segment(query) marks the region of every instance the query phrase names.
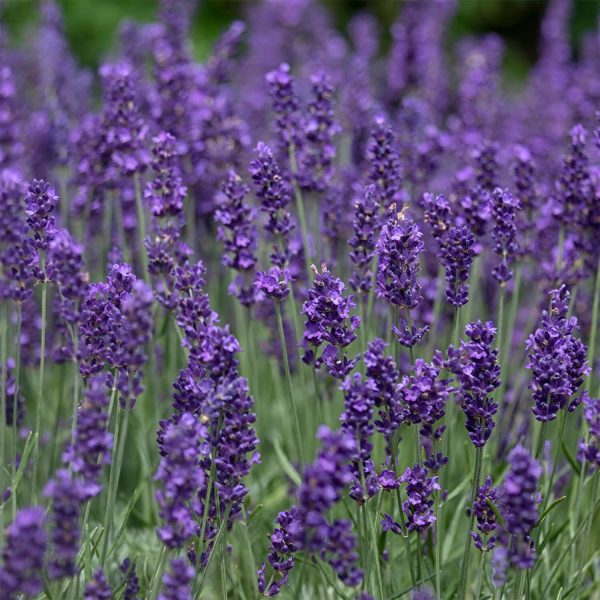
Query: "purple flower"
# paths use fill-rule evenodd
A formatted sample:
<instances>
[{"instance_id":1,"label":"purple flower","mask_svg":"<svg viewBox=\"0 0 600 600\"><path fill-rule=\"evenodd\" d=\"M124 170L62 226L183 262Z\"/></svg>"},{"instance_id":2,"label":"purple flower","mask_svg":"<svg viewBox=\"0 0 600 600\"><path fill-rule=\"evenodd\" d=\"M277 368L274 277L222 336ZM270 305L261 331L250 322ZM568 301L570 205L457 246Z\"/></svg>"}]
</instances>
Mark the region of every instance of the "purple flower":
<instances>
[{"instance_id":1,"label":"purple flower","mask_svg":"<svg viewBox=\"0 0 600 600\"><path fill-rule=\"evenodd\" d=\"M517 220L517 227L522 234L528 234L534 227L533 219L539 203L539 193L534 161L528 148L524 146L517 145L515 149L515 160L513 168L514 185L517 193L517 197L522 209ZM525 239L521 245L526 251L530 250L528 245L529 240ZM523 235L519 238L523 241Z\"/></svg>"},{"instance_id":2,"label":"purple flower","mask_svg":"<svg viewBox=\"0 0 600 600\"><path fill-rule=\"evenodd\" d=\"M393 358L384 354L386 344L381 338L376 338L369 343L363 359L366 366L366 375L374 384L373 396L375 404L379 409L378 416L374 423L378 431L385 436L389 446L392 434L396 431L402 422L403 414L395 391L400 378L398 368Z\"/></svg>"},{"instance_id":3,"label":"purple flower","mask_svg":"<svg viewBox=\"0 0 600 600\"><path fill-rule=\"evenodd\" d=\"M83 596L84 600L109 600L113 597L112 590L106 579L103 569L99 569L95 572L91 581L86 585Z\"/></svg>"},{"instance_id":4,"label":"purple flower","mask_svg":"<svg viewBox=\"0 0 600 600\"><path fill-rule=\"evenodd\" d=\"M290 286L291 280L289 270L275 266L270 268L267 272L257 272L255 284L257 291L263 294L268 298L276 302L281 302L290 294Z\"/></svg>"},{"instance_id":5,"label":"purple flower","mask_svg":"<svg viewBox=\"0 0 600 600\"><path fill-rule=\"evenodd\" d=\"M120 173L127 176L144 171L150 161L150 155L146 148L145 139L148 131L148 127L140 115L135 95L132 69L130 65L121 63L113 65L104 64L99 71L103 81L104 95L104 111L102 116L103 138L106 153L111 157L112 162L118 171L112 174L113 181L117 180Z\"/></svg>"},{"instance_id":6,"label":"purple flower","mask_svg":"<svg viewBox=\"0 0 600 600\"><path fill-rule=\"evenodd\" d=\"M138 595L140 592L139 579L136 573L136 565L132 563L129 558L125 558L119 567L120 572L124 575L125 586L123 594L123 600L140 600Z\"/></svg>"},{"instance_id":7,"label":"purple flower","mask_svg":"<svg viewBox=\"0 0 600 600\"><path fill-rule=\"evenodd\" d=\"M290 185L282 175L278 165L274 158L270 148L263 142L259 142L255 150L257 158L251 162L249 168L256 190L256 195L260 201L260 210L267 214L267 221L264 227L274 238L274 246L270 257L273 264L282 267L289 261L289 252L287 248L289 233L294 227L293 219L289 211L289 206L291 202L291 194Z\"/></svg>"},{"instance_id":8,"label":"purple flower","mask_svg":"<svg viewBox=\"0 0 600 600\"><path fill-rule=\"evenodd\" d=\"M88 385L84 393L84 401L77 413L77 425L73 442L67 448L63 454L63 461L70 465L71 470L83 479L83 492L82 501L88 500L98 495L102 488L100 480L103 466L111 463L111 451L113 443L113 434L107 431L108 415L108 402L105 377L98 375L89 380Z\"/></svg>"},{"instance_id":9,"label":"purple flower","mask_svg":"<svg viewBox=\"0 0 600 600\"><path fill-rule=\"evenodd\" d=\"M195 573L194 568L182 559L173 559L170 563L170 571L164 574L162 580L163 586L163 590L158 596L158 600L188 600L192 597L190 585Z\"/></svg>"},{"instance_id":10,"label":"purple flower","mask_svg":"<svg viewBox=\"0 0 600 600\"><path fill-rule=\"evenodd\" d=\"M332 376L338 379L342 379L354 368L360 357L349 360L343 350L356 339L356 331L360 324L360 319L357 315L351 316L351 312L356 306L352 296L344 296L345 285L341 279L332 275L323 263L321 274L314 267L315 275L313 285L308 291L308 299L303 303L302 312L307 318L302 341L302 345L305 351L303 359L307 364L312 364L318 369L323 362ZM321 357L317 357L316 352L323 343L327 343Z\"/></svg>"},{"instance_id":11,"label":"purple flower","mask_svg":"<svg viewBox=\"0 0 600 600\"><path fill-rule=\"evenodd\" d=\"M541 465L533 459L527 450L518 444L511 452L508 457L509 469L501 490L502 506L501 508L507 531L512 537L512 542L509 549L509 558L517 569L527 569L533 566L536 556L534 543L530 536L538 518L538 486L542 471Z\"/></svg>"},{"instance_id":12,"label":"purple flower","mask_svg":"<svg viewBox=\"0 0 600 600\"><path fill-rule=\"evenodd\" d=\"M378 224L378 205L375 200L375 185L369 185L364 189L364 194L355 201L354 208L353 227L354 233L348 242L351 248L349 255L354 267L349 283L354 291L361 294L367 294L371 288L373 276L370 267L375 253Z\"/></svg>"},{"instance_id":13,"label":"purple flower","mask_svg":"<svg viewBox=\"0 0 600 600\"><path fill-rule=\"evenodd\" d=\"M307 114L303 121L304 142L302 146L300 173L300 184L307 189L322 192L330 185L333 174L336 151L334 136L340 131L340 127L335 120L333 97L335 93L332 80L328 75L321 71L311 76L312 94L312 99L308 106Z\"/></svg>"},{"instance_id":14,"label":"purple flower","mask_svg":"<svg viewBox=\"0 0 600 600\"><path fill-rule=\"evenodd\" d=\"M435 197L429 193L423 194L424 214L424 219L429 224L433 237L436 241L440 250L443 251L446 238L454 222L451 205L443 195L439 195Z\"/></svg>"},{"instance_id":15,"label":"purple flower","mask_svg":"<svg viewBox=\"0 0 600 600\"><path fill-rule=\"evenodd\" d=\"M80 532L78 522L80 511L84 498L89 496L87 488L79 479L75 478L65 469L60 469L56 474L46 485L44 489L44 495L52 500L53 526L51 537L52 548L48 568L49 577L53 580L65 577L73 577L76 572L76 560L79 550L79 544Z\"/></svg>"},{"instance_id":16,"label":"purple flower","mask_svg":"<svg viewBox=\"0 0 600 600\"><path fill-rule=\"evenodd\" d=\"M198 527L194 519L194 514L200 511L198 494L205 481L205 474L201 466L201 461L210 451L205 441L208 436L207 428L199 422L198 418L189 413L183 413L176 422L169 422L162 436L161 443L162 456L155 478L162 486L156 493L156 499L160 508L160 516L163 522L162 526L157 529L158 536L165 545L171 549L182 547L188 539L197 533Z\"/></svg>"},{"instance_id":17,"label":"purple flower","mask_svg":"<svg viewBox=\"0 0 600 600\"><path fill-rule=\"evenodd\" d=\"M273 111L277 116L276 123L280 146L284 152L284 156L286 156L289 148L299 145L300 137L300 122L299 103L294 90L294 80L290 72L290 66L283 62L278 68L266 74L266 78L269 88L272 104Z\"/></svg>"},{"instance_id":18,"label":"purple flower","mask_svg":"<svg viewBox=\"0 0 600 600\"><path fill-rule=\"evenodd\" d=\"M600 399L596 398L590 398L586 393L583 398L584 408L584 416L587 427L587 437L579 442L579 448L578 457L581 462L585 461L589 463L597 469L600 468Z\"/></svg>"},{"instance_id":19,"label":"purple flower","mask_svg":"<svg viewBox=\"0 0 600 600\"><path fill-rule=\"evenodd\" d=\"M488 475L483 486L479 487L476 497L473 504L473 509L477 523L477 528L480 533L471 531L470 534L477 549L483 552L487 552L491 550L495 547L497 540L496 535L490 535L498 528L496 514L490 505L490 503L498 507L499 489L492 487L492 479Z\"/></svg>"},{"instance_id":20,"label":"purple flower","mask_svg":"<svg viewBox=\"0 0 600 600\"><path fill-rule=\"evenodd\" d=\"M580 399L572 399L590 370L586 363L587 355L587 347L572 334L577 327L577 317L567 317L570 295L564 284L560 289L551 291L551 306L550 311L543 310L541 325L527 340L526 347L529 352L529 361L527 365L532 371L530 386L536 404L532 411L538 421L545 422L554 420L561 409L575 410Z\"/></svg>"},{"instance_id":21,"label":"purple flower","mask_svg":"<svg viewBox=\"0 0 600 600\"><path fill-rule=\"evenodd\" d=\"M416 359L414 366L414 374L404 377L397 389L404 422L408 424L420 424L420 434L427 438L439 439L445 430L445 424L434 430L435 423L444 417L446 405L451 388L449 379L439 379L444 367L441 353L436 350L431 363L427 363L422 359Z\"/></svg>"},{"instance_id":22,"label":"purple flower","mask_svg":"<svg viewBox=\"0 0 600 600\"><path fill-rule=\"evenodd\" d=\"M356 453L356 445L352 437L342 431L334 432L322 426L317 433L323 447L314 462L306 467L297 496L298 502L287 512L280 513L277 519L279 527L272 533L268 561L278 578L267 589L264 576L266 565L262 566L257 573L260 592L270 596L276 595L287 581L288 576L295 563L294 554L299 551L320 555L326 559L344 583L354 586L359 584L362 579L362 572L356 568L355 538L351 531L351 524L344 521L328 522L326 513L341 500L344 489L353 479L348 463Z\"/></svg>"},{"instance_id":23,"label":"purple flower","mask_svg":"<svg viewBox=\"0 0 600 600\"><path fill-rule=\"evenodd\" d=\"M498 350L491 347L496 333L496 329L491 321L484 323L477 321L466 326L465 332L470 341L461 343L460 348L455 352L451 347L448 351L450 370L456 375L460 385L457 397L466 418L466 427L470 438L475 448L484 446L491 434L495 425L494 417L498 409L498 404L491 395L500 385L500 367L498 363Z\"/></svg>"},{"instance_id":24,"label":"purple flower","mask_svg":"<svg viewBox=\"0 0 600 600\"><path fill-rule=\"evenodd\" d=\"M20 388L18 388L14 372L15 368L15 362L13 358L8 358L6 364L7 369L4 381L5 404L5 415L0 416L0 418L5 418L6 425L10 427L16 427L20 426L23 420L25 411L25 399ZM0 377L4 377L2 364L0 366Z\"/></svg>"},{"instance_id":25,"label":"purple flower","mask_svg":"<svg viewBox=\"0 0 600 600\"><path fill-rule=\"evenodd\" d=\"M243 305L248 306L254 303L254 299L251 286L243 287L244 276L252 271L256 263L257 233L254 223L257 212L244 201L249 190L240 177L234 171L230 171L228 178L224 184L221 193L217 195L217 209L215 213L215 220L220 224L217 231L217 239L224 244L224 253L221 260L224 265L241 273L236 288L230 288L230 292L235 291L238 298Z\"/></svg>"},{"instance_id":26,"label":"purple flower","mask_svg":"<svg viewBox=\"0 0 600 600\"><path fill-rule=\"evenodd\" d=\"M53 187L43 180L34 180L29 185L26 197L26 207L27 223L34 235L34 245L39 252L47 252L54 235L54 227L55 219L53 213L58 202L58 197L55 192Z\"/></svg>"},{"instance_id":27,"label":"purple flower","mask_svg":"<svg viewBox=\"0 0 600 600\"><path fill-rule=\"evenodd\" d=\"M417 280L420 267L419 258L424 249L423 236L417 224L405 215L406 207L398 214L394 204L387 222L383 227L377 245L378 262L377 277L377 295L386 299L389 303L402 310L406 309L410 310L416 308L422 299L420 293L421 287Z\"/></svg>"},{"instance_id":28,"label":"purple flower","mask_svg":"<svg viewBox=\"0 0 600 600\"><path fill-rule=\"evenodd\" d=\"M565 224L580 222L586 211L587 197L590 193L592 185L589 174L589 159L586 152L587 131L582 125L578 124L570 130L570 148L564 157L561 171L555 185L555 195L553 199L553 209L555 216Z\"/></svg>"},{"instance_id":29,"label":"purple flower","mask_svg":"<svg viewBox=\"0 0 600 600\"><path fill-rule=\"evenodd\" d=\"M401 169L393 132L388 126L382 116L376 116L367 147L366 157L369 164L369 171L368 176L369 180L374 186L374 200L379 209L386 211L392 209L392 205L401 204L403 200L400 177Z\"/></svg>"},{"instance_id":30,"label":"purple flower","mask_svg":"<svg viewBox=\"0 0 600 600\"><path fill-rule=\"evenodd\" d=\"M509 268L519 250L519 244L517 240L517 230L516 226L517 214L521 207L519 201L507 190L495 188L492 194L492 201L494 224L492 235L495 243L494 252L500 256L501 262L494 268L492 273L497 282L504 286L512 277L512 272Z\"/></svg>"},{"instance_id":31,"label":"purple flower","mask_svg":"<svg viewBox=\"0 0 600 600\"><path fill-rule=\"evenodd\" d=\"M446 298L452 306L459 307L467 303L469 299L469 287L468 283L469 273L475 254L474 248L475 240L473 234L467 225L452 228L448 234L444 245L441 250L441 261L445 269L446 287Z\"/></svg>"},{"instance_id":32,"label":"purple flower","mask_svg":"<svg viewBox=\"0 0 600 600\"><path fill-rule=\"evenodd\" d=\"M436 476L428 478L426 469L418 464L411 468L408 468L400 478L401 483L406 483L407 500L403 502L402 507L407 519L406 525L409 531L416 531L421 533L427 529L436 522L436 518L432 509L434 502L433 496L436 491L441 489Z\"/></svg>"},{"instance_id":33,"label":"purple flower","mask_svg":"<svg viewBox=\"0 0 600 600\"><path fill-rule=\"evenodd\" d=\"M340 422L343 430L357 442L356 454L352 459L352 470L354 481L351 487L350 496L360 504L377 493L379 489L375 468L371 455L373 446L370 440L374 427L372 421L374 404L375 384L368 378L362 380L360 373L356 373L352 376L347 376L340 389L344 392L344 410L340 416Z\"/></svg>"},{"instance_id":34,"label":"purple flower","mask_svg":"<svg viewBox=\"0 0 600 600\"><path fill-rule=\"evenodd\" d=\"M5 543L2 555L3 563L0 569L0 588L6 600L12 600L18 598L23 594L28 597L32 597L42 591L42 573L47 541L47 537L44 528L45 513L43 507L29 507L18 511L13 522L7 527Z\"/></svg>"}]
</instances>

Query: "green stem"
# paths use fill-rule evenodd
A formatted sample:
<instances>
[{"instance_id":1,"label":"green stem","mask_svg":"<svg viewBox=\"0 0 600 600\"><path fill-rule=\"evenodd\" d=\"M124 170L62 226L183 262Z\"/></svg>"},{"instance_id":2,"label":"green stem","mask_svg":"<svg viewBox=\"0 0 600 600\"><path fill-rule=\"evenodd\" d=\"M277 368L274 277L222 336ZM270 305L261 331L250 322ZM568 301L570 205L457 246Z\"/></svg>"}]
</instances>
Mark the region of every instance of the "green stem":
<instances>
[{"instance_id":1,"label":"green stem","mask_svg":"<svg viewBox=\"0 0 600 600\"><path fill-rule=\"evenodd\" d=\"M158 589L164 570L167 553L167 548L163 545L161 552L158 563L148 587L149 592L147 597L152 600L153 600L157 597Z\"/></svg>"},{"instance_id":2,"label":"green stem","mask_svg":"<svg viewBox=\"0 0 600 600\"><path fill-rule=\"evenodd\" d=\"M295 149L293 145L290 145L289 150L289 157L292 174L295 201L301 228L301 234L302 238L306 272L307 272L309 282L311 278L311 273L310 269L312 262L308 237L308 230L302 193L297 181L296 175L297 173L297 163Z\"/></svg>"},{"instance_id":3,"label":"green stem","mask_svg":"<svg viewBox=\"0 0 600 600\"><path fill-rule=\"evenodd\" d=\"M15 370L15 393L13 397L13 419L16 418L18 407L18 399L20 391L20 378L21 356L21 339L22 317L22 304L18 301L17 308L16 347ZM13 490L16 477L17 469L18 443L18 434L17 436L16 426L13 430L12 443L12 482ZM16 514L16 495L12 494L13 520Z\"/></svg>"},{"instance_id":4,"label":"green stem","mask_svg":"<svg viewBox=\"0 0 600 600\"><path fill-rule=\"evenodd\" d=\"M544 497L542 508L540 514L544 514L549 502L556 473L558 460L561 452L565 429L567 410L563 408L562 412L560 430L558 441L556 448L552 467L546 493Z\"/></svg>"},{"instance_id":5,"label":"green stem","mask_svg":"<svg viewBox=\"0 0 600 600\"><path fill-rule=\"evenodd\" d=\"M144 281L148 284L150 284L150 275L148 267L148 258L145 245L146 235L146 220L145 211L143 203L139 173L136 172L133 177L134 181L136 208L139 232L138 239L140 256L142 263Z\"/></svg>"},{"instance_id":6,"label":"green stem","mask_svg":"<svg viewBox=\"0 0 600 600\"><path fill-rule=\"evenodd\" d=\"M461 569L460 588L460 593L459 598L466 598L467 586L470 564L469 564L472 541L470 533L474 529L475 513L472 507L476 497L480 482L483 458L483 446L476 448L476 458L473 482L471 493L471 500L470 521L463 553L463 557Z\"/></svg>"},{"instance_id":7,"label":"green stem","mask_svg":"<svg viewBox=\"0 0 600 600\"><path fill-rule=\"evenodd\" d=\"M585 388L591 396L592 392L595 362L596 338L597 340L600 300L600 255L599 255L595 279L593 304L592 313L592 318L590 334L589 351L589 364L591 365L592 371L587 379Z\"/></svg>"},{"instance_id":8,"label":"green stem","mask_svg":"<svg viewBox=\"0 0 600 600\"><path fill-rule=\"evenodd\" d=\"M520 570L518 576L518 580L517 591L516 600L521 600L523 596L525 585L525 579L526 571L524 570Z\"/></svg>"},{"instance_id":9,"label":"green stem","mask_svg":"<svg viewBox=\"0 0 600 600\"><path fill-rule=\"evenodd\" d=\"M35 413L35 440L32 475L32 489L33 503L37 504L37 480L39 457L39 441L41 426L41 414L42 398L44 386L45 354L46 332L47 300L47 284L45 272L45 254L42 250L40 253L40 268L44 278L42 283L41 318L41 331L40 354L38 389L38 394Z\"/></svg>"},{"instance_id":10,"label":"green stem","mask_svg":"<svg viewBox=\"0 0 600 600\"><path fill-rule=\"evenodd\" d=\"M587 521L585 527L583 547L575 588L574 598L578 598L579 591L583 577L584 567L586 561L594 517L598 503L596 502L593 510L588 513ZM597 471L594 475L594 479L592 495L593 500L596 501L598 497L600 477L600 475Z\"/></svg>"},{"instance_id":11,"label":"green stem","mask_svg":"<svg viewBox=\"0 0 600 600\"><path fill-rule=\"evenodd\" d=\"M480 558L479 562L477 579L475 595L474 596L474 600L479 600L480 596L485 567L485 560L486 552L480 552Z\"/></svg>"},{"instance_id":12,"label":"green stem","mask_svg":"<svg viewBox=\"0 0 600 600\"><path fill-rule=\"evenodd\" d=\"M109 539L110 529L115 510L115 505L120 474L127 435L129 416L131 410L127 404L124 410L119 413L119 408L117 408L117 419L113 446L117 448L116 461L113 454L113 458L109 480L108 496L104 524L104 535L101 556L101 563L103 567L106 561Z\"/></svg>"},{"instance_id":13,"label":"green stem","mask_svg":"<svg viewBox=\"0 0 600 600\"><path fill-rule=\"evenodd\" d=\"M299 418L294 395L286 343L283 326L283 321L281 311L281 307L279 303L275 301L275 306L280 342L284 362L284 366L286 377L288 398L292 412L296 441L301 463L304 464L305 457Z\"/></svg>"}]
</instances>

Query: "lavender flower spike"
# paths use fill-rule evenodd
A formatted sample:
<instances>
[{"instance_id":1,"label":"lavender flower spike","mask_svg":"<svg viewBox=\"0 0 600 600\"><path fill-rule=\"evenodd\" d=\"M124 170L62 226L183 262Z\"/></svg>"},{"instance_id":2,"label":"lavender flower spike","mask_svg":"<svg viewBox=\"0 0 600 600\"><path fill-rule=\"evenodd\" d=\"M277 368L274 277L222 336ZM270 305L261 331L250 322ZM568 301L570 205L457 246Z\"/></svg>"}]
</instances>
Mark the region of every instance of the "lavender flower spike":
<instances>
[{"instance_id":1,"label":"lavender flower spike","mask_svg":"<svg viewBox=\"0 0 600 600\"><path fill-rule=\"evenodd\" d=\"M519 245L517 239L517 214L521 207L518 199L507 190L495 188L492 194L492 208L494 220L494 225L492 235L495 243L494 250L496 254L500 256L500 264L493 268L492 274L498 283L503 286L512 278L512 272L510 266L519 251Z\"/></svg>"},{"instance_id":2,"label":"lavender flower spike","mask_svg":"<svg viewBox=\"0 0 600 600\"><path fill-rule=\"evenodd\" d=\"M170 565L170 571L164 575L162 580L163 584L163 590L158 596L158 600L188 600L192 597L191 593L190 584L195 574L194 569L191 565L187 564L183 559L172 559Z\"/></svg>"},{"instance_id":3,"label":"lavender flower spike","mask_svg":"<svg viewBox=\"0 0 600 600\"><path fill-rule=\"evenodd\" d=\"M445 269L446 287L446 298L451 305L457 308L467 303L469 299L469 288L468 281L470 269L475 256L474 246L475 240L473 234L467 225L453 227L449 232L444 245L441 250L441 262Z\"/></svg>"},{"instance_id":4,"label":"lavender flower spike","mask_svg":"<svg viewBox=\"0 0 600 600\"><path fill-rule=\"evenodd\" d=\"M441 489L437 476L427 477L427 469L417 464L413 468L408 468L400 478L401 482L406 483L408 499L404 501L402 507L407 519L406 525L410 531L416 531L420 533L426 530L435 523L436 518L432 509L434 502L433 498L435 491Z\"/></svg>"},{"instance_id":5,"label":"lavender flower spike","mask_svg":"<svg viewBox=\"0 0 600 600\"><path fill-rule=\"evenodd\" d=\"M517 445L508 456L509 470L502 488L502 512L505 522L507 531L511 536L512 542L509 547L509 558L514 566L519 569L528 569L533 566L536 556L534 543L530 536L538 518L538 485L542 472L542 467L522 446Z\"/></svg>"},{"instance_id":6,"label":"lavender flower spike","mask_svg":"<svg viewBox=\"0 0 600 600\"><path fill-rule=\"evenodd\" d=\"M84 592L84 600L109 600L113 597L112 590L107 581L103 570L99 569L94 575L91 581L86 586Z\"/></svg>"},{"instance_id":7,"label":"lavender flower spike","mask_svg":"<svg viewBox=\"0 0 600 600\"><path fill-rule=\"evenodd\" d=\"M583 401L584 405L584 417L586 422L588 435L586 439L579 442L579 448L578 457L580 461L585 460L596 469L600 469L600 398L591 398L585 394Z\"/></svg>"},{"instance_id":8,"label":"lavender flower spike","mask_svg":"<svg viewBox=\"0 0 600 600\"><path fill-rule=\"evenodd\" d=\"M44 528L45 513L42 507L23 508L17 513L14 522L6 529L6 540L2 555L3 563L0 569L0 588L4 599L9 600L15 600L23 594L28 597L33 597L42 590L42 572L47 541L47 537Z\"/></svg>"}]
</instances>

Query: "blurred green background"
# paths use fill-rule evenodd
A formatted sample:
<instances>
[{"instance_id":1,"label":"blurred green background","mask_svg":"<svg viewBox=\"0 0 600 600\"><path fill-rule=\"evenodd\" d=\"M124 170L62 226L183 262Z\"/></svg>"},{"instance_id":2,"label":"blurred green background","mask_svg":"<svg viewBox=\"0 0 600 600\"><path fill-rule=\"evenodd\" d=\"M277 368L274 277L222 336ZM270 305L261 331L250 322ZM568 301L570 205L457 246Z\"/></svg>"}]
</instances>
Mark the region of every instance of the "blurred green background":
<instances>
[{"instance_id":1,"label":"blurred green background","mask_svg":"<svg viewBox=\"0 0 600 600\"><path fill-rule=\"evenodd\" d=\"M458 9L452 23L450 33L451 38L490 31L498 32L507 42L505 68L509 75L517 78L524 74L536 58L539 27L547 2L543 0L459 0ZM153 21L158 3L154 0L59 0L65 15L67 35L72 48L82 64L95 68L115 43L119 22L127 17L142 21ZM245 10L253 0L201 0L193 22L192 38L196 55L200 59L207 54L213 41L232 19L243 17ZM404 0L322 0L331 11L338 26L343 28L345 24L356 12L367 9L377 16L387 32ZM6 22L11 36L11 43L18 44L25 40L28 32L39 16L39 1L33 0L0 0L3 5L2 19ZM600 5L600 0L575 0L571 28L574 52L583 33L596 27Z\"/></svg>"}]
</instances>

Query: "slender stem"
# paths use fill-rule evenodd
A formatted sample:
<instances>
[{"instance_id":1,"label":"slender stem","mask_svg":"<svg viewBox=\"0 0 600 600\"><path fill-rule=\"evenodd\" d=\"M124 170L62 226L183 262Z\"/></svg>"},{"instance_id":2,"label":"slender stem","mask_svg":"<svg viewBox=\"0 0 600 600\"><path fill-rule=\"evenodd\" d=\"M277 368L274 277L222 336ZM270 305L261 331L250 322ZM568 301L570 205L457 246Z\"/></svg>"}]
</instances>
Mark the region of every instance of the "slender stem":
<instances>
[{"instance_id":1,"label":"slender stem","mask_svg":"<svg viewBox=\"0 0 600 600\"><path fill-rule=\"evenodd\" d=\"M538 460L540 458L545 439L546 422L542 422L539 429L537 445L535 455L535 459Z\"/></svg>"},{"instance_id":2,"label":"slender stem","mask_svg":"<svg viewBox=\"0 0 600 600\"><path fill-rule=\"evenodd\" d=\"M131 410L127 404L120 415L117 407L117 420L114 440L114 444L117 449L116 461L113 459L109 480L108 496L104 524L104 534L101 558L101 564L104 565L106 560L109 540L110 527L112 523L117 492L124 451L127 435L129 416ZM122 426L119 425L122 420Z\"/></svg>"},{"instance_id":3,"label":"slender stem","mask_svg":"<svg viewBox=\"0 0 600 600\"><path fill-rule=\"evenodd\" d=\"M289 157L292 174L295 201L301 228L301 232L305 262L305 266L309 281L310 281L311 277L310 267L312 263L308 235L308 230L302 193L297 181L296 175L297 173L297 160L294 146L290 144L289 151Z\"/></svg>"},{"instance_id":4,"label":"slender stem","mask_svg":"<svg viewBox=\"0 0 600 600\"><path fill-rule=\"evenodd\" d=\"M518 576L517 592L516 597L515 595L516 600L521 600L523 596L525 585L525 581L526 569L525 571L524 569L519 571Z\"/></svg>"},{"instance_id":5,"label":"slender stem","mask_svg":"<svg viewBox=\"0 0 600 600\"><path fill-rule=\"evenodd\" d=\"M466 598L468 576L470 563L469 563L472 540L470 533L474 529L475 514L472 505L474 503L480 482L483 458L483 446L476 448L476 457L475 468L471 493L471 498L470 523L467 532L466 540L463 553L463 559L461 568L460 591L459 598Z\"/></svg>"},{"instance_id":6,"label":"slender stem","mask_svg":"<svg viewBox=\"0 0 600 600\"><path fill-rule=\"evenodd\" d=\"M442 537L441 532L442 526L440 504L442 490L438 490L435 494L434 501L434 509L436 520L436 533L434 555L436 586L436 600L441 600L441 539Z\"/></svg>"},{"instance_id":7,"label":"slender stem","mask_svg":"<svg viewBox=\"0 0 600 600\"><path fill-rule=\"evenodd\" d=\"M163 545L161 552L157 566L157 567L153 574L152 578L148 587L148 597L152 600L156 598L158 591L159 582L161 581L162 574L164 571L165 562L167 554L167 548Z\"/></svg>"},{"instance_id":8,"label":"slender stem","mask_svg":"<svg viewBox=\"0 0 600 600\"><path fill-rule=\"evenodd\" d=\"M598 503L596 502L594 509L588 512L585 528L583 547L580 562L575 588L574 598L578 598L578 595L583 576L584 568L589 545L594 517ZM592 495L593 500L596 501L598 497L599 489L600 475L597 471L594 475L594 479Z\"/></svg>"},{"instance_id":9,"label":"slender stem","mask_svg":"<svg viewBox=\"0 0 600 600\"><path fill-rule=\"evenodd\" d=\"M47 296L47 284L45 272L45 254L42 250L40 253L40 268L44 278L42 283L41 318L41 332L38 393L35 412L35 440L32 477L32 488L33 504L37 503L37 480L39 457L39 441L41 425L41 415L42 397L44 386L45 354L46 330Z\"/></svg>"},{"instance_id":10,"label":"slender stem","mask_svg":"<svg viewBox=\"0 0 600 600\"><path fill-rule=\"evenodd\" d=\"M304 460L305 456L300 425L297 408L294 395L286 343L283 326L283 321L281 311L281 307L279 303L275 301L275 306L280 342L284 362L284 366L286 377L288 396L292 413L293 420L297 445L301 462L304 464Z\"/></svg>"},{"instance_id":11,"label":"slender stem","mask_svg":"<svg viewBox=\"0 0 600 600\"><path fill-rule=\"evenodd\" d=\"M12 514L13 521L17 513L16 499L16 492L15 488L16 484L18 449L18 439L16 423L17 424L18 402L20 391L21 343L22 313L22 304L18 301L17 306L16 348L15 369L15 390L13 398L13 415L12 456L11 486L12 490L11 498Z\"/></svg>"},{"instance_id":12,"label":"slender stem","mask_svg":"<svg viewBox=\"0 0 600 600\"><path fill-rule=\"evenodd\" d=\"M592 370L586 382L586 386L585 387L590 395L592 391L595 362L595 355L598 327L600 300L600 255L599 255L595 278L594 295L593 302L591 327L590 331L589 352L589 363L592 369Z\"/></svg>"},{"instance_id":13,"label":"slender stem","mask_svg":"<svg viewBox=\"0 0 600 600\"><path fill-rule=\"evenodd\" d=\"M563 408L562 412L560 430L558 441L556 448L552 467L547 489L540 514L544 513L547 507L552 492L552 488L556 473L558 460L562 449L562 445L565 429L567 410Z\"/></svg>"},{"instance_id":14,"label":"slender stem","mask_svg":"<svg viewBox=\"0 0 600 600\"><path fill-rule=\"evenodd\" d=\"M480 557L478 569L476 588L475 594L473 598L475 600L479 600L481 592L482 582L484 574L485 566L485 562L486 552L480 552Z\"/></svg>"},{"instance_id":15,"label":"slender stem","mask_svg":"<svg viewBox=\"0 0 600 600\"><path fill-rule=\"evenodd\" d=\"M141 189L140 178L139 173L136 172L133 177L134 181L136 208L138 223L138 239L140 256L142 263L144 280L148 285L150 282L150 274L148 268L148 258L145 245L146 235L146 220Z\"/></svg>"}]
</instances>

